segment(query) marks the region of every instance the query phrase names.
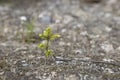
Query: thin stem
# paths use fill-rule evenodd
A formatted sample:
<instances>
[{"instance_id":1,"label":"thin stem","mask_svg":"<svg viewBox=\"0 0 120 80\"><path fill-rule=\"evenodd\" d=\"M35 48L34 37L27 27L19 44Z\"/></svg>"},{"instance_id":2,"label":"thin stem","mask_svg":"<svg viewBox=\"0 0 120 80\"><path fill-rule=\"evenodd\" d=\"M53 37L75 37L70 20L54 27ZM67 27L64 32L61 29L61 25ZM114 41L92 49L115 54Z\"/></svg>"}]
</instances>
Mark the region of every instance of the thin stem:
<instances>
[{"instance_id":1,"label":"thin stem","mask_svg":"<svg viewBox=\"0 0 120 80\"><path fill-rule=\"evenodd\" d=\"M46 51L48 51L49 47L50 40L50 36L48 34L48 37L46 47ZM53 57L56 61L57 59L55 55L54 54Z\"/></svg>"},{"instance_id":2,"label":"thin stem","mask_svg":"<svg viewBox=\"0 0 120 80\"><path fill-rule=\"evenodd\" d=\"M48 51L49 47L49 42L50 42L49 38L45 41L47 41L46 47L46 51Z\"/></svg>"},{"instance_id":3,"label":"thin stem","mask_svg":"<svg viewBox=\"0 0 120 80\"><path fill-rule=\"evenodd\" d=\"M49 34L48 37L46 41L46 47L45 51L47 51L49 50L49 45L50 41ZM47 57L45 60L45 66L47 63ZM47 54L45 52L43 53Z\"/></svg>"}]
</instances>

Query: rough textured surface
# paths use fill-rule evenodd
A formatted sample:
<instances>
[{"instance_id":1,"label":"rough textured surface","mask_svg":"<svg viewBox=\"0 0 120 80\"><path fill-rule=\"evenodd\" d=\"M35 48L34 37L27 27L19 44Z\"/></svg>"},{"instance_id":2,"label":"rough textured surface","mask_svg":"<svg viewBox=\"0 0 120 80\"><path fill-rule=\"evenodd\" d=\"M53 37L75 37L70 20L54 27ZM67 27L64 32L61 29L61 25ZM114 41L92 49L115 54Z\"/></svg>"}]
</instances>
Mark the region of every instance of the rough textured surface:
<instances>
[{"instance_id":1,"label":"rough textured surface","mask_svg":"<svg viewBox=\"0 0 120 80\"><path fill-rule=\"evenodd\" d=\"M94 2L99 0L94 0L90 2L90 0L46 0L12 0L6 1L2 0L0 3L0 80L120 80L120 23L120 0L100 0L98 3ZM38 34L42 32L49 24L55 33L59 33L62 37L53 42L53 46L51 48L55 51L55 55L59 58L71 59L66 62L62 61L56 61L52 59L47 60L47 63L45 64L46 59L45 59L44 55L41 50L36 46L43 40L38 38ZM35 26L34 33L35 42L26 42L27 31L26 24L33 20Z\"/></svg>"}]
</instances>

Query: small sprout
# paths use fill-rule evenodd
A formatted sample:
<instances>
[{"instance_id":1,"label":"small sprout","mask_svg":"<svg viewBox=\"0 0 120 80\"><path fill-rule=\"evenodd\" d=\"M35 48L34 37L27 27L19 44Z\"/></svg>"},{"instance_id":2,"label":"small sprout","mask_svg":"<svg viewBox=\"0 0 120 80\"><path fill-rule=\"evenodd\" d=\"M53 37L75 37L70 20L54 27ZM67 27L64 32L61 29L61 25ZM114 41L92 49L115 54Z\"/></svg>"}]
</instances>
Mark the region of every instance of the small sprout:
<instances>
[{"instance_id":1,"label":"small sprout","mask_svg":"<svg viewBox=\"0 0 120 80\"><path fill-rule=\"evenodd\" d=\"M34 29L35 27L33 23L33 21L29 21L31 22L28 22L26 27L27 29L27 35L30 37L32 37L34 33Z\"/></svg>"},{"instance_id":2,"label":"small sprout","mask_svg":"<svg viewBox=\"0 0 120 80\"><path fill-rule=\"evenodd\" d=\"M30 34L34 33L34 26L32 22L28 23L27 26L28 34Z\"/></svg>"},{"instance_id":3,"label":"small sprout","mask_svg":"<svg viewBox=\"0 0 120 80\"><path fill-rule=\"evenodd\" d=\"M26 25L27 30L26 41L29 42L34 42L36 40L33 38L35 34L34 31L35 26L34 26L33 22L31 22L27 23L27 27Z\"/></svg>"},{"instance_id":4,"label":"small sprout","mask_svg":"<svg viewBox=\"0 0 120 80\"><path fill-rule=\"evenodd\" d=\"M54 54L52 50L48 47L50 47L50 42L60 37L60 35L58 34L53 34L52 29L49 27L45 29L42 34L39 34L39 37L43 39L45 42L46 43L40 43L38 46L39 48L43 50L46 57L47 58L48 58L52 55Z\"/></svg>"}]
</instances>

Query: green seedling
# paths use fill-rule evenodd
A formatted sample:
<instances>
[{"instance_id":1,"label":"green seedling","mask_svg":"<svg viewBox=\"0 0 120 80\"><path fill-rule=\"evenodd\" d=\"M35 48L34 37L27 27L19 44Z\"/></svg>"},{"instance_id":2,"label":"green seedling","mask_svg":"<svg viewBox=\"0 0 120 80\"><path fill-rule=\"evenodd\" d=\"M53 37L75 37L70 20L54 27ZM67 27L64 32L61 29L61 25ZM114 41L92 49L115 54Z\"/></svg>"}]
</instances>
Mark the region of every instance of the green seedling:
<instances>
[{"instance_id":1,"label":"green seedling","mask_svg":"<svg viewBox=\"0 0 120 80\"><path fill-rule=\"evenodd\" d=\"M33 36L34 32L34 26L32 22L31 22L27 24L27 34L29 37Z\"/></svg>"},{"instance_id":2,"label":"green seedling","mask_svg":"<svg viewBox=\"0 0 120 80\"><path fill-rule=\"evenodd\" d=\"M35 27L33 23L33 21L29 21L31 22L27 22L23 24L23 28L22 26L20 30L22 31L18 31L17 35L15 36L20 36L21 39L22 37L22 42L35 42L35 38L36 36L34 31Z\"/></svg>"},{"instance_id":3,"label":"green seedling","mask_svg":"<svg viewBox=\"0 0 120 80\"><path fill-rule=\"evenodd\" d=\"M26 28L27 30L26 37L25 41L30 42L34 42L36 40L33 38L35 34L34 31L34 27L35 29L33 22L29 22L28 24L27 22Z\"/></svg>"},{"instance_id":4,"label":"green seedling","mask_svg":"<svg viewBox=\"0 0 120 80\"><path fill-rule=\"evenodd\" d=\"M51 49L50 48L51 45L50 44L52 41L60 37L60 35L58 34L54 34L51 28L49 27L45 29L42 34L39 34L39 37L42 38L44 43L41 43L37 46L41 49L42 49L46 57L47 58L48 58L54 54L53 50Z\"/></svg>"}]
</instances>

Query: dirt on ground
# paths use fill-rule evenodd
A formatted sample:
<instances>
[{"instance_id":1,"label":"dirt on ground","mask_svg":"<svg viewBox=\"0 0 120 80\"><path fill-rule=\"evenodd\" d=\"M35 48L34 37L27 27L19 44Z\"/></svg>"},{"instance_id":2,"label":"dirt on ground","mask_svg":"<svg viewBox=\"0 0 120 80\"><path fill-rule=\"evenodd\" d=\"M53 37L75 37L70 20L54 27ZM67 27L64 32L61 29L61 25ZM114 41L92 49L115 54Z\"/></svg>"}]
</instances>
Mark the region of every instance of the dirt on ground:
<instances>
[{"instance_id":1,"label":"dirt on ground","mask_svg":"<svg viewBox=\"0 0 120 80\"><path fill-rule=\"evenodd\" d=\"M0 80L120 80L120 0L1 0L0 3ZM53 32L61 35L61 37L56 40L52 42L51 48L54 52L55 57L56 56L57 60L51 57L47 59L44 55L43 51L37 47L40 43L44 41L38 36L49 26L52 28ZM29 34L28 24L30 24L34 25L33 32L32 34Z\"/></svg>"}]
</instances>

